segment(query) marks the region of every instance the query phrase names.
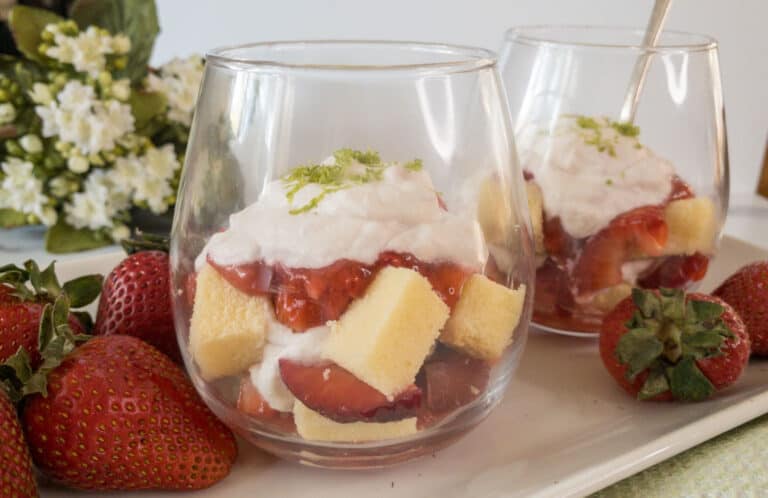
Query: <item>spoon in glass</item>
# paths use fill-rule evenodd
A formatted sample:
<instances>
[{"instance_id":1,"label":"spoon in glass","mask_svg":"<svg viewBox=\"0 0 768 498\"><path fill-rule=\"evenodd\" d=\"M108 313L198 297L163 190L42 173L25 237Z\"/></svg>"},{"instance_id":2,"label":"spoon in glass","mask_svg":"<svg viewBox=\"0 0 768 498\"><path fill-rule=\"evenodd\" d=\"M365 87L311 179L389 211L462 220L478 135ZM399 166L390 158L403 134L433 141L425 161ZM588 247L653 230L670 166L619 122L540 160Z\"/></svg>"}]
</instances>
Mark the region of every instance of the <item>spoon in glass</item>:
<instances>
[{"instance_id":1,"label":"spoon in glass","mask_svg":"<svg viewBox=\"0 0 768 498\"><path fill-rule=\"evenodd\" d=\"M654 6L645 34L642 45L645 50L639 57L635 65L620 114L620 121L630 123L634 121L637 106L639 99L650 64L652 53L646 49L653 48L657 43L672 2L672 0L656 0Z\"/></svg>"}]
</instances>

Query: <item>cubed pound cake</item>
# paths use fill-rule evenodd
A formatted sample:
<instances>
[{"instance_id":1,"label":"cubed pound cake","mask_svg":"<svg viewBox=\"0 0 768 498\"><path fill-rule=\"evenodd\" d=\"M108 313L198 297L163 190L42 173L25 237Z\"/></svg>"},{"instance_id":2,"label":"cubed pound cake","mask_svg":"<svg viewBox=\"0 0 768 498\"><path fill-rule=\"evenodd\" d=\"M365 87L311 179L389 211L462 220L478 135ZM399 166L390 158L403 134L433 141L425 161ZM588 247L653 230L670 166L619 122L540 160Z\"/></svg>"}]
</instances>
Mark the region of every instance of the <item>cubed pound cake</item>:
<instances>
[{"instance_id":1,"label":"cubed pound cake","mask_svg":"<svg viewBox=\"0 0 768 498\"><path fill-rule=\"evenodd\" d=\"M694 197L696 198L683 199L672 201L665 207L664 216L668 229L668 238L664 250L664 254L671 255L690 255L698 252L707 255L712 254L718 225L718 215L713 201L707 197Z\"/></svg>"},{"instance_id":2,"label":"cubed pound cake","mask_svg":"<svg viewBox=\"0 0 768 498\"><path fill-rule=\"evenodd\" d=\"M297 400L294 405L293 413L297 431L302 438L313 441L340 442L363 442L384 440L402 437L414 434L418 431L417 426L417 418L413 417L391 422L362 422L340 423L327 418L311 410Z\"/></svg>"},{"instance_id":3,"label":"cubed pound cake","mask_svg":"<svg viewBox=\"0 0 768 498\"><path fill-rule=\"evenodd\" d=\"M385 267L378 274L362 298L355 301L338 321L331 323L331 334L325 345L324 356L351 372L358 378L381 392L388 397L392 397L414 382L416 375L430 351L449 315L449 308L432 289L428 280L417 272L406 268Z\"/></svg>"},{"instance_id":4,"label":"cubed pound cake","mask_svg":"<svg viewBox=\"0 0 768 498\"><path fill-rule=\"evenodd\" d=\"M260 360L265 341L268 313L271 305L267 299L242 293L228 282L211 266L206 264L198 274L196 291L190 329L190 351L199 369L201 376L207 380L237 374L244 371Z\"/></svg>"},{"instance_id":5,"label":"cubed pound cake","mask_svg":"<svg viewBox=\"0 0 768 498\"><path fill-rule=\"evenodd\" d=\"M512 340L512 336L520 318L525 297L525 285L514 290L492 281L483 275L476 274L471 276L463 286L460 298L440 337L442 343L476 358L492 361L498 359Z\"/></svg>"}]
</instances>

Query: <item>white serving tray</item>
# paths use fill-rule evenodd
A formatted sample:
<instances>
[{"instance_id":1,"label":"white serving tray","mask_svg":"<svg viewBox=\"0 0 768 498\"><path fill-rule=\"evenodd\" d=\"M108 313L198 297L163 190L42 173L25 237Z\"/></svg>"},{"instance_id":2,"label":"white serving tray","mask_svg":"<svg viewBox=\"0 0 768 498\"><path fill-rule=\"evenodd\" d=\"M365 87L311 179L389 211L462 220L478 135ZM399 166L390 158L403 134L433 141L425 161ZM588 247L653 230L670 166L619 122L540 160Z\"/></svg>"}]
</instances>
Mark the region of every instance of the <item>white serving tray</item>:
<instances>
[{"instance_id":1,"label":"white serving tray","mask_svg":"<svg viewBox=\"0 0 768 498\"><path fill-rule=\"evenodd\" d=\"M338 498L389 497L491 498L502 497L563 497L584 495L602 488L758 416L768 411L768 362L753 360L738 384L706 402L696 404L640 403L627 396L605 372L598 356L596 340L552 335L532 330L519 369L499 407L479 427L452 446L436 454L389 469L365 471L333 471L310 468L284 462L244 445L231 475L218 485L193 494L196 498L287 497ZM752 260L768 258L767 251L732 238L726 238L701 289L707 291L740 266ZM107 273L122 256L117 252L63 263L58 267L63 278L94 272ZM180 493L144 492L96 495L144 498L174 498ZM43 485L42 498L73 497L79 493Z\"/></svg>"}]
</instances>

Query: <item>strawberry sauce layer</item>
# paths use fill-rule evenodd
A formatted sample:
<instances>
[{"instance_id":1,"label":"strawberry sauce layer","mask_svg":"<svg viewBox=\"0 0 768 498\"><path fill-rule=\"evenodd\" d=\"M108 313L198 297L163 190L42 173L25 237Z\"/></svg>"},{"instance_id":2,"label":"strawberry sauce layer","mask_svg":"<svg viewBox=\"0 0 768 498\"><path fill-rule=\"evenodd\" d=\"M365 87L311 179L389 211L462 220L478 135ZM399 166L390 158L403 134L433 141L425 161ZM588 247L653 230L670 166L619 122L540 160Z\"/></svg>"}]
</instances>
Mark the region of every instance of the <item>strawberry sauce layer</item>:
<instances>
[{"instance_id":1,"label":"strawberry sauce layer","mask_svg":"<svg viewBox=\"0 0 768 498\"><path fill-rule=\"evenodd\" d=\"M290 268L280 264L272 265L257 262L241 265L223 266L208 258L208 262L234 287L249 295L270 296L273 300L277 320L295 331L301 332L313 327L324 325L328 320L338 320L353 300L363 296L368 286L372 282L379 270L386 266L410 268L420 273L429 280L434 290L451 309L456 305L463 284L472 272L457 264L448 262L436 263L424 262L410 254L388 251L380 254L378 260L372 266L344 259L322 268Z\"/></svg>"},{"instance_id":2,"label":"strawberry sauce layer","mask_svg":"<svg viewBox=\"0 0 768 498\"><path fill-rule=\"evenodd\" d=\"M660 257L667 240L668 230L664 218L664 208L670 201L695 197L692 190L680 177L674 176L671 182L671 191L664 203L654 206L642 206L618 215L605 227L593 235L579 239L569 236L557 217L545 219L543 227L545 249L548 257L538 269L536 276L536 289L533 318L537 323L558 328L592 333L599 328L602 313L579 304L579 298L587 298L596 292L623 283L622 266L625 262L656 257L655 262L637 277L637 285L645 288L670 287L684 287L703 278L710 258L701 254Z\"/></svg>"}]
</instances>

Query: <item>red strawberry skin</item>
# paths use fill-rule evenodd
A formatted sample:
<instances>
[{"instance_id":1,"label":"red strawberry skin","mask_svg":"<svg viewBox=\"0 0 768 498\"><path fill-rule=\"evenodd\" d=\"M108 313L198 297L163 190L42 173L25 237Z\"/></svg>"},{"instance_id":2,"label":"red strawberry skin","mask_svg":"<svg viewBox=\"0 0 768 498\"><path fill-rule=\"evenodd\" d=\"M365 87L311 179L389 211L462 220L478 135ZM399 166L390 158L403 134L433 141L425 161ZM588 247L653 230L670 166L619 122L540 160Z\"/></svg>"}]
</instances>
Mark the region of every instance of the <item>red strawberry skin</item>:
<instances>
[{"instance_id":1,"label":"red strawberry skin","mask_svg":"<svg viewBox=\"0 0 768 498\"><path fill-rule=\"evenodd\" d=\"M24 302L6 292L7 286L0 285L0 363L17 352L20 347L24 347L30 356L32 368L36 368L40 365L41 359L38 350L38 337L39 325L44 306L44 304L35 302ZM75 315L70 315L68 321L70 326L75 333L81 333L85 331Z\"/></svg>"},{"instance_id":2,"label":"red strawberry skin","mask_svg":"<svg viewBox=\"0 0 768 498\"><path fill-rule=\"evenodd\" d=\"M234 436L203 403L182 370L166 356L141 340L130 336L113 335L95 338L73 351L48 377L48 398L37 395L28 398L22 418L34 462L46 475L68 487L89 490L128 490L149 489L190 490L208 487L227 476L237 453Z\"/></svg>"},{"instance_id":3,"label":"red strawberry skin","mask_svg":"<svg viewBox=\"0 0 768 498\"><path fill-rule=\"evenodd\" d=\"M281 377L286 386L296 398L311 409L338 422L370 421L383 422L402 419L411 416L415 416L421 401L421 390L415 385L409 386L391 401L382 393L360 380L348 371L333 363L306 365L284 358L279 361Z\"/></svg>"},{"instance_id":4,"label":"red strawberry skin","mask_svg":"<svg viewBox=\"0 0 768 498\"><path fill-rule=\"evenodd\" d=\"M96 335L110 335L117 334L137 337L154 346L180 364L181 356L175 333L171 304L168 254L162 251L141 251L126 257L108 276L104 283L99 303L94 333Z\"/></svg>"},{"instance_id":5,"label":"red strawberry skin","mask_svg":"<svg viewBox=\"0 0 768 498\"><path fill-rule=\"evenodd\" d=\"M768 261L762 261L753 263L742 268L723 282L713 293L713 294L729 304L738 312L744 322L752 343L752 354L764 356L768 355Z\"/></svg>"},{"instance_id":6,"label":"red strawberry skin","mask_svg":"<svg viewBox=\"0 0 768 498\"><path fill-rule=\"evenodd\" d=\"M39 496L34 478L30 456L21 426L17 417L15 409L1 388L0 390L0 496L4 497L35 498Z\"/></svg>"},{"instance_id":7,"label":"red strawberry skin","mask_svg":"<svg viewBox=\"0 0 768 498\"><path fill-rule=\"evenodd\" d=\"M722 354L714 357L696 360L696 363L703 374L707 377L718 391L732 384L739 378L747 364L750 353L750 341L743 322L733 308L718 298L700 293L692 293L687 296L688 300L713 302L723 306L724 311L721 317L726 326L730 329L734 336L726 340L722 348ZM622 301L609 313L604 317L599 341L600 355L606 368L614 379L633 397L637 397L647 377L647 372L640 372L631 383L625 376L627 366L619 362L615 354L619 340L628 330L625 325L637 308L630 297ZM652 399L659 401L665 401L674 399L668 390Z\"/></svg>"}]
</instances>

